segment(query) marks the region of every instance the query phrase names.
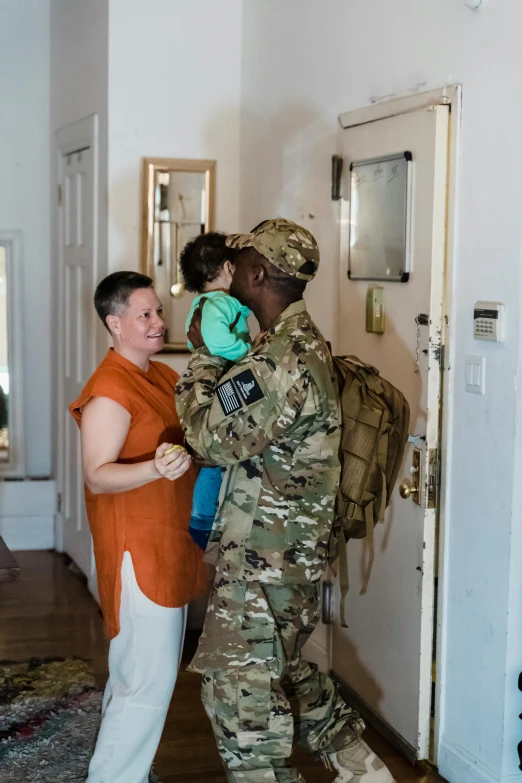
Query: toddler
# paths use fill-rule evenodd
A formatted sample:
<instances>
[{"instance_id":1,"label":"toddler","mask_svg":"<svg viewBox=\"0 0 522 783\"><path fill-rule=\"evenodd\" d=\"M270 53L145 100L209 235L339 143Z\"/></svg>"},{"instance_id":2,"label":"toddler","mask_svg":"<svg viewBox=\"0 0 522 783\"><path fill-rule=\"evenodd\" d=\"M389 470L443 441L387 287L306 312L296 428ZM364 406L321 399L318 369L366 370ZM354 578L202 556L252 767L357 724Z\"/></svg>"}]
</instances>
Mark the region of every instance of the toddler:
<instances>
[{"instance_id":1,"label":"toddler","mask_svg":"<svg viewBox=\"0 0 522 783\"><path fill-rule=\"evenodd\" d=\"M229 294L234 271L235 251L225 246L226 235L215 232L210 232L197 237L185 246L180 257L180 266L186 290L196 293L186 323L187 332L195 310L204 301L202 308L201 333L206 346L211 354L220 356L232 362L237 362L244 358L250 349L250 335L248 325L250 310ZM195 542L205 550L216 513L222 478L222 467L204 465L200 470L195 485L189 531ZM188 342L189 349L193 351L193 346Z\"/></svg>"}]
</instances>

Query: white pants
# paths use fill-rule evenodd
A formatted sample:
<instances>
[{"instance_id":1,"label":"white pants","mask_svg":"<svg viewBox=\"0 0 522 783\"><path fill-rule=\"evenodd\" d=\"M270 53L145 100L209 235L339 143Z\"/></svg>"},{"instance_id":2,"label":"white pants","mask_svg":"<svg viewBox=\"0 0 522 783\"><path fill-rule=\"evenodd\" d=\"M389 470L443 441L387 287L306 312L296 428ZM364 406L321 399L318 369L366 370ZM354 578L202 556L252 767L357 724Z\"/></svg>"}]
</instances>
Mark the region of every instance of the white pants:
<instances>
[{"instance_id":1,"label":"white pants","mask_svg":"<svg viewBox=\"0 0 522 783\"><path fill-rule=\"evenodd\" d=\"M94 753L90 763L87 783L147 783L151 766L160 740L180 665L186 622L187 608L164 608L154 603L143 594L136 581L130 552L125 552L122 565L122 587L120 617L120 633L110 642L109 657L109 676L102 703L102 721Z\"/></svg>"}]
</instances>

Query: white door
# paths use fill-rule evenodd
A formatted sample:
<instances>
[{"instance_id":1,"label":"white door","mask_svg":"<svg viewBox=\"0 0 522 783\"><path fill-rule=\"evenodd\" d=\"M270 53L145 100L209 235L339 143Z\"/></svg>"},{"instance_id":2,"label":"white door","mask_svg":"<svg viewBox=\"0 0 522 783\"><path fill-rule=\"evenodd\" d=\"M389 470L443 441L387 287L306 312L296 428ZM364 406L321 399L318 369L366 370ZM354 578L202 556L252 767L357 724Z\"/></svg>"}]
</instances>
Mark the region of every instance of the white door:
<instances>
[{"instance_id":1,"label":"white door","mask_svg":"<svg viewBox=\"0 0 522 783\"><path fill-rule=\"evenodd\" d=\"M64 418L62 510L63 516L63 549L74 561L91 583L94 573L94 562L91 537L85 510L79 431L67 408L80 394L95 367L94 311L93 300L95 282L94 189L94 157L92 148L83 148L62 157L61 216L60 225L61 261L62 319L61 338L63 342L63 390L64 406L60 413Z\"/></svg>"},{"instance_id":2,"label":"white door","mask_svg":"<svg viewBox=\"0 0 522 783\"><path fill-rule=\"evenodd\" d=\"M421 759L429 757L437 507L435 495L441 396L441 346L444 280L449 107L436 105L353 127L341 131L343 165L342 242L339 291L339 328L336 353L353 354L378 368L382 375L403 391L411 406L410 434L417 436L408 446L384 525L378 525L375 538L375 564L366 596L359 595L367 556L366 541L351 541L348 545L350 589L347 605L348 629L341 628L336 617L332 631L332 670L371 712L391 728L408 755ZM350 164L407 152L412 156L411 271L407 282L348 280L348 246L346 236L349 222ZM383 286L386 324L384 334L366 333L366 300L368 287ZM415 482L414 463L420 466L420 492L404 500L399 493L399 484ZM376 220L374 226L376 236L383 223ZM381 237L373 236L373 243L378 246Z\"/></svg>"}]
</instances>

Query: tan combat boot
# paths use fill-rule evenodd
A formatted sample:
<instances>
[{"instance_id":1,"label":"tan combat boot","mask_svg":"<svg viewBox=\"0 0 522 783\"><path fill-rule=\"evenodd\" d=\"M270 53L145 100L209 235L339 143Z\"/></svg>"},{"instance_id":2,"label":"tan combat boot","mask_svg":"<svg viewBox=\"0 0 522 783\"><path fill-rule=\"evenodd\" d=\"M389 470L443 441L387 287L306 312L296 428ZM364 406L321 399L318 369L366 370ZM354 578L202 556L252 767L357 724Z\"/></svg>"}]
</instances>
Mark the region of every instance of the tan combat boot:
<instances>
[{"instance_id":1,"label":"tan combat boot","mask_svg":"<svg viewBox=\"0 0 522 783\"><path fill-rule=\"evenodd\" d=\"M395 783L392 775L384 764L362 739L356 739L340 750L324 751L320 757L329 769L339 772L333 783Z\"/></svg>"}]
</instances>

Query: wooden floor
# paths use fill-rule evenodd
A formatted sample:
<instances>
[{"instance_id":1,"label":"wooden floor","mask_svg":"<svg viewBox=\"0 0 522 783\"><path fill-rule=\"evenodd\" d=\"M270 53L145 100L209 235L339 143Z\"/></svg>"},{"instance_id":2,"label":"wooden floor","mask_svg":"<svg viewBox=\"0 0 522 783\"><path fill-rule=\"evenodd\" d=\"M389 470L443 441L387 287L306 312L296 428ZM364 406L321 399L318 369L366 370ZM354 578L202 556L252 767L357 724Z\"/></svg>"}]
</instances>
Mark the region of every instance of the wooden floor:
<instances>
[{"instance_id":1,"label":"wooden floor","mask_svg":"<svg viewBox=\"0 0 522 783\"><path fill-rule=\"evenodd\" d=\"M103 687L107 674L107 644L98 607L86 589L82 581L58 554L50 552L15 553L21 569L21 582L0 584L0 659L26 659L30 657L61 656L79 656L91 659L99 685ZM156 771L163 783L226 783L208 720L200 703L200 677L189 673L182 667L156 761ZM389 766L398 783L445 783L438 775L413 769L380 738L371 732L367 732L367 740ZM308 783L329 783L334 776L307 755L296 754L296 764ZM189 636L185 658L189 658L195 640Z\"/></svg>"}]
</instances>

